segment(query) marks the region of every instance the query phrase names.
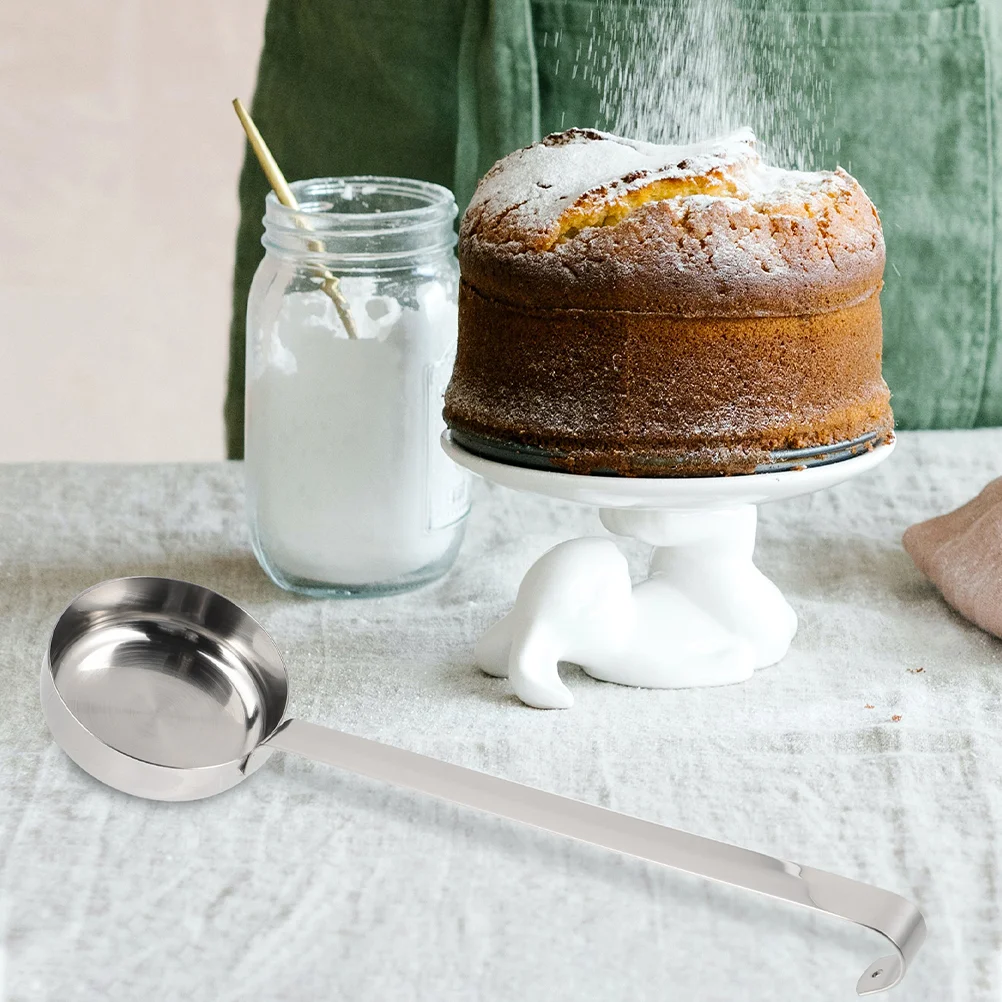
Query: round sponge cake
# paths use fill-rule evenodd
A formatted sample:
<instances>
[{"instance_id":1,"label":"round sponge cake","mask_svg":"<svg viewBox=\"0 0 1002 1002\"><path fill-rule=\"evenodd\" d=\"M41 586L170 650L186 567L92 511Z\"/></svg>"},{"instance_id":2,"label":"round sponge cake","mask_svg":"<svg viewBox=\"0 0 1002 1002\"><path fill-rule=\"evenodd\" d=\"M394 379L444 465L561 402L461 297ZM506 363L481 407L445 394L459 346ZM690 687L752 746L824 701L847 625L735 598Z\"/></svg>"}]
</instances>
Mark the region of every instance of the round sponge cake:
<instances>
[{"instance_id":1,"label":"round sponge cake","mask_svg":"<svg viewBox=\"0 0 1002 1002\"><path fill-rule=\"evenodd\" d=\"M844 171L807 173L781 170L761 163L750 131L687 147L658 146L572 128L499 160L482 180L462 221L459 248L461 272L458 357L446 396L445 419L465 446L492 454L531 454L570 472L650 477L751 473L775 453L871 437L870 444L889 438L893 425L888 390L881 377L881 319L879 303L885 248L877 212L859 184Z\"/></svg>"}]
</instances>

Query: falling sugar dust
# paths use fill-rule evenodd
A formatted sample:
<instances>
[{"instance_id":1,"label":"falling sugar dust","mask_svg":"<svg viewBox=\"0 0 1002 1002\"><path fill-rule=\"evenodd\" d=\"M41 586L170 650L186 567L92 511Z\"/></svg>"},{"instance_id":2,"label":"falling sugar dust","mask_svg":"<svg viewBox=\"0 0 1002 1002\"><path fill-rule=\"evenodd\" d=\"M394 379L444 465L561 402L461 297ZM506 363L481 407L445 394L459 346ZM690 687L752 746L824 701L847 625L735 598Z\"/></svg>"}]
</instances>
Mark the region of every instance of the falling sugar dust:
<instances>
[{"instance_id":1,"label":"falling sugar dust","mask_svg":"<svg viewBox=\"0 0 1002 1002\"><path fill-rule=\"evenodd\" d=\"M567 125L596 125L614 133L656 143L687 143L726 134L742 126L750 126L759 138L764 159L778 166L810 170L836 166L838 145L824 139L831 104L831 80L805 59L804 35L811 21L799 15L747 9L730 0L600 0L591 13L587 41L569 48L573 57L566 66L567 46L554 46L561 38L548 35L543 39L542 61L560 48L565 65L551 68L559 75L567 74L598 92L599 122L563 122Z\"/></svg>"}]
</instances>

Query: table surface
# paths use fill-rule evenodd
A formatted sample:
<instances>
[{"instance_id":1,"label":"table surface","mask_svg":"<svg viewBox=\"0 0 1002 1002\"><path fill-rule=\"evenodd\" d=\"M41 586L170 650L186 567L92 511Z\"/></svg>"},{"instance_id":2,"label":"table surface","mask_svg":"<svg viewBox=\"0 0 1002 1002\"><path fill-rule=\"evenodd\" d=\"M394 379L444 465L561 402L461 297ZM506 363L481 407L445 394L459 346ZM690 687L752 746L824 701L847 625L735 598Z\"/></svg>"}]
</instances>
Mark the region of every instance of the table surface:
<instances>
[{"instance_id":1,"label":"table surface","mask_svg":"<svg viewBox=\"0 0 1002 1002\"><path fill-rule=\"evenodd\" d=\"M0 998L10 1002L101 1000L491 1000L652 1000L782 1002L849 1000L860 969L882 952L879 937L831 919L277 754L242 786L212 800L181 805L138 801L101 786L76 768L47 736L38 705L37 672L46 637L63 605L78 591L103 578L142 572L186 578L217 589L243 605L272 632L290 667L294 715L886 887L919 902L928 919L930 938L896 997L913 1002L996 1002L1002 995L1002 644L953 614L899 546L908 524L960 505L1002 470L1002 431L904 433L891 461L852 483L761 509L756 563L781 586L801 618L789 657L745 684L721 689L644 691L595 682L573 667L564 671L577 703L570 711L532 711L471 665L473 641L511 602L522 574L547 547L578 534L604 534L594 510L478 484L464 548L452 573L422 591L381 599L318 602L281 593L260 572L247 545L239 464L136 466L0 466ZM644 548L626 545L636 576L643 573Z\"/></svg>"}]
</instances>

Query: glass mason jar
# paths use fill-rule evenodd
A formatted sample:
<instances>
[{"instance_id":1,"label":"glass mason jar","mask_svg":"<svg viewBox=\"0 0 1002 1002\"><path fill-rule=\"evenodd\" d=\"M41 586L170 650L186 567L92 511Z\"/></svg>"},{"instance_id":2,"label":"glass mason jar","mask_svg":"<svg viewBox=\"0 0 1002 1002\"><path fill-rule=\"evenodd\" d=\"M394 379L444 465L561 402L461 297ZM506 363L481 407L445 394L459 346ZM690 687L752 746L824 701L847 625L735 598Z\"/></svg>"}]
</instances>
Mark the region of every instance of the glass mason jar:
<instances>
[{"instance_id":1,"label":"glass mason jar","mask_svg":"<svg viewBox=\"0 0 1002 1002\"><path fill-rule=\"evenodd\" d=\"M266 252L250 289L247 318L245 464L249 519L254 553L269 576L284 589L320 596L383 594L408 589L441 576L452 564L460 546L469 505L469 478L441 451L442 399L456 353L458 275L453 224L457 209L451 192L439 185L407 179L365 176L308 180L291 184L300 209L284 208L272 194L267 195L263 242Z\"/></svg>"}]
</instances>

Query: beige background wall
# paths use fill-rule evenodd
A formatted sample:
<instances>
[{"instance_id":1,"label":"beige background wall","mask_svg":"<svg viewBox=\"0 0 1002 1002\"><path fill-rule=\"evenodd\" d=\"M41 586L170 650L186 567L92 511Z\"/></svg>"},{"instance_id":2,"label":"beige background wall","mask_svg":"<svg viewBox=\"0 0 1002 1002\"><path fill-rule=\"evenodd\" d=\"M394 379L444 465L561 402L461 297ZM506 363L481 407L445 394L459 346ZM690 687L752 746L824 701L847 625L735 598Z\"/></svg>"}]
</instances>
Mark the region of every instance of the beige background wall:
<instances>
[{"instance_id":1,"label":"beige background wall","mask_svg":"<svg viewBox=\"0 0 1002 1002\"><path fill-rule=\"evenodd\" d=\"M266 0L44 0L3 0L0 9L0 461L50 459L138 461L221 458L224 452L222 418L233 247L237 217L236 182L243 151L242 134L229 102L234 95L250 98L262 35Z\"/></svg>"}]
</instances>

